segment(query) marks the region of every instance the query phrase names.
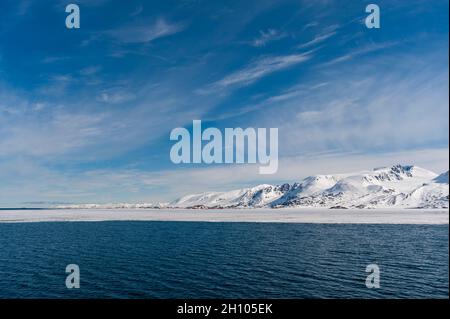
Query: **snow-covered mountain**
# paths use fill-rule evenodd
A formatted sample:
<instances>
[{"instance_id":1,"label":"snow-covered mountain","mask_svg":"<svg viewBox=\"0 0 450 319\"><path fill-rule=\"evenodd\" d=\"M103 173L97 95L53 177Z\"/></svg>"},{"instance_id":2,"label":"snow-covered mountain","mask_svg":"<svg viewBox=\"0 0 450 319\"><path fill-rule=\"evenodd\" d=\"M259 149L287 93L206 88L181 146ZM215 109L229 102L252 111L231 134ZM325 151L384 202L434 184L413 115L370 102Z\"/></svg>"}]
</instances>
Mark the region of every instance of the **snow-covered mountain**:
<instances>
[{"instance_id":1,"label":"snow-covered mountain","mask_svg":"<svg viewBox=\"0 0 450 319\"><path fill-rule=\"evenodd\" d=\"M396 165L391 167L376 168L372 170L346 174L320 175L310 176L297 183L276 185L262 184L254 187L234 190L225 192L208 192L185 196L171 203L129 203L107 204L84 204L57 206L57 208L96 209L121 209L168 208L194 208L199 209L222 208L264 208L302 207L347 208L449 208L449 172L438 174L416 166L408 166Z\"/></svg>"},{"instance_id":2,"label":"snow-covered mountain","mask_svg":"<svg viewBox=\"0 0 450 319\"><path fill-rule=\"evenodd\" d=\"M416 166L408 166L396 165L391 167L377 168L373 170L347 174L325 175L310 176L298 183L277 185L259 185L251 188L241 189L225 192L210 192L185 196L169 204L168 207L181 208L233 208L266 207L276 208L283 207L317 207L340 208L387 208L391 207L408 208L449 208L449 172L440 175Z\"/></svg>"}]
</instances>

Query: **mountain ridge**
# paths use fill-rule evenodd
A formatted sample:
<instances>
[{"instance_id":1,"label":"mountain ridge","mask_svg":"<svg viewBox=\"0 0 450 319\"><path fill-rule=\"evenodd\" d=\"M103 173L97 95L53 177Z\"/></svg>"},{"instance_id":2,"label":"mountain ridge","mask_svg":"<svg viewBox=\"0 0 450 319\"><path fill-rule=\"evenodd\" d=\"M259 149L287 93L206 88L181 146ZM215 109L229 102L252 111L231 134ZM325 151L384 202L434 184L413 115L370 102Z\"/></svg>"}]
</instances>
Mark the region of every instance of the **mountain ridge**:
<instances>
[{"instance_id":1,"label":"mountain ridge","mask_svg":"<svg viewBox=\"0 0 450 319\"><path fill-rule=\"evenodd\" d=\"M448 208L449 197L448 182L448 172L439 175L426 169L411 165L405 166L398 164L390 167L384 167L362 172L343 174L334 174L310 176L297 183L276 185L264 184L249 188L224 192L209 192L184 196L168 205L173 208L257 208L268 207L272 208L293 207L357 208L387 208L391 207L412 208Z\"/></svg>"},{"instance_id":2,"label":"mountain ridge","mask_svg":"<svg viewBox=\"0 0 450 319\"><path fill-rule=\"evenodd\" d=\"M221 192L207 192L187 195L169 203L146 203L132 204L128 203L112 204L85 204L60 206L56 208L79 208L92 209L125 208L176 208L199 209L252 208L314 207L340 209L351 208L366 209L385 208L421 208L428 209L432 208L449 209L449 171L445 172L439 175L433 172L417 166L398 164L390 167L381 167L369 170L352 173L338 174L314 175L292 184L286 183L278 185L262 184L252 187Z\"/></svg>"}]
</instances>

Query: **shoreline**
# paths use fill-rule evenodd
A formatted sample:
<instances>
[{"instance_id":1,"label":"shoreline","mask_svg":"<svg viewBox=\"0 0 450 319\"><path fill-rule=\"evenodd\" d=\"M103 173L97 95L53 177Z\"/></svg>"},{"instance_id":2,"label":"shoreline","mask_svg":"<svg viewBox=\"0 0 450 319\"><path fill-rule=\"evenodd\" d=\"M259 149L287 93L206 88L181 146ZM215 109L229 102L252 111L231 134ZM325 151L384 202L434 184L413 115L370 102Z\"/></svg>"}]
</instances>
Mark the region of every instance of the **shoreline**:
<instances>
[{"instance_id":1,"label":"shoreline","mask_svg":"<svg viewBox=\"0 0 450 319\"><path fill-rule=\"evenodd\" d=\"M408 224L441 225L449 224L449 210L445 209L340 209L318 208L293 208L271 209L210 209L206 210L198 209L52 209L0 210L0 223L60 222L92 222L115 221L145 221L188 222L243 222L266 223L301 223L324 224Z\"/></svg>"}]
</instances>

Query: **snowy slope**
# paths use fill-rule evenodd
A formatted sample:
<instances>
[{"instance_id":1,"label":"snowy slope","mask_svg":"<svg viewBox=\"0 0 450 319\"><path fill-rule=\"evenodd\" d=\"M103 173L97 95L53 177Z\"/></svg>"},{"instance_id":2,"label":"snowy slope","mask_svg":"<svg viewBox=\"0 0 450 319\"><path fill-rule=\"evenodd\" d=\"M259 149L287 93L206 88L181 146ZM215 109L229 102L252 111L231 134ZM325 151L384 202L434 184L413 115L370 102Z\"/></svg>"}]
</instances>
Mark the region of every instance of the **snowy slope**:
<instances>
[{"instance_id":1,"label":"snowy slope","mask_svg":"<svg viewBox=\"0 0 450 319\"><path fill-rule=\"evenodd\" d=\"M186 196L169 204L169 207L190 208L235 208L258 207L317 207L340 208L388 208L392 207L407 208L448 208L449 198L448 172L438 175L425 169L415 166L406 166L396 165L391 167L379 168L369 171L346 174L311 176L298 183L278 185L269 185L265 184L250 188L224 192L210 192Z\"/></svg>"},{"instance_id":2,"label":"snowy slope","mask_svg":"<svg viewBox=\"0 0 450 319\"><path fill-rule=\"evenodd\" d=\"M215 208L232 207L263 207L267 206L272 202L282 196L287 189L284 187L289 187L289 184L279 186L275 186L266 184L262 184L255 187L225 192L209 192L200 194L184 196L168 206L181 208L194 207L202 208L206 207L210 208L217 207Z\"/></svg>"}]
</instances>

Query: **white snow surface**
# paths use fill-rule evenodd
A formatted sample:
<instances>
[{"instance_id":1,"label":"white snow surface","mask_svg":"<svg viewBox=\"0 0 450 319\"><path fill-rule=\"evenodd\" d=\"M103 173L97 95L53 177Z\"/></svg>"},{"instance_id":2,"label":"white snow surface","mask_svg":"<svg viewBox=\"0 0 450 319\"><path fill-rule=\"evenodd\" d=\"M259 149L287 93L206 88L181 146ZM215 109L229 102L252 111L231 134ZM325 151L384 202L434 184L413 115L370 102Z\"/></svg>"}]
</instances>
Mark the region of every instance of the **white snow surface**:
<instances>
[{"instance_id":1,"label":"white snow surface","mask_svg":"<svg viewBox=\"0 0 450 319\"><path fill-rule=\"evenodd\" d=\"M250 209L212 209L206 210L184 209L163 209L63 209L41 210L10 210L0 211L0 223L49 222L83 222L88 221L92 222L103 221L171 221L194 222L248 222L271 223L313 223L336 224L449 224L449 211L444 209L350 209L344 210L317 208L293 208L271 209L264 208Z\"/></svg>"}]
</instances>

